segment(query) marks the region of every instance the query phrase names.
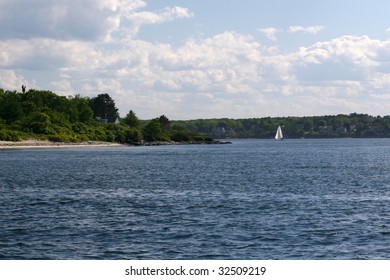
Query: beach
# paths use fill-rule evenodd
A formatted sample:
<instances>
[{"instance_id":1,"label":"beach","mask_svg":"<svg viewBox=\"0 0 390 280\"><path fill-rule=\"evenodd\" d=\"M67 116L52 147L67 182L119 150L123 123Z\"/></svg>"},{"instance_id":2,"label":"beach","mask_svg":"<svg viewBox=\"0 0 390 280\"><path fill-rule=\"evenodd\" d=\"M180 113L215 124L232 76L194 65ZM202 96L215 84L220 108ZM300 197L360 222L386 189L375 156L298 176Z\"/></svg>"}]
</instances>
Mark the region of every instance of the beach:
<instances>
[{"instance_id":1,"label":"beach","mask_svg":"<svg viewBox=\"0 0 390 280\"><path fill-rule=\"evenodd\" d=\"M123 146L122 144L116 143L96 141L87 141L74 143L72 142L53 142L45 140L41 140L29 139L31 140L17 141L16 142L10 141L0 141L0 149L21 149L44 148L58 148L81 147L114 147Z\"/></svg>"}]
</instances>

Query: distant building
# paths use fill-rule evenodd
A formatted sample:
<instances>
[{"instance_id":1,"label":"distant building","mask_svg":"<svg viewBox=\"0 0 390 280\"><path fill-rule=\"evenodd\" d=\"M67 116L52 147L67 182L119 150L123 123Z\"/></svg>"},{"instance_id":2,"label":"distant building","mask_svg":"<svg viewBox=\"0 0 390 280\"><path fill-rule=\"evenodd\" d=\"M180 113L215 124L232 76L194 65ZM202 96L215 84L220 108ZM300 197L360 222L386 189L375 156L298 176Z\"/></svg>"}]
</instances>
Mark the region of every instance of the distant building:
<instances>
[{"instance_id":1,"label":"distant building","mask_svg":"<svg viewBox=\"0 0 390 280\"><path fill-rule=\"evenodd\" d=\"M108 117L104 118L96 117L95 120L100 123L108 123L119 124L120 122L119 118L117 117Z\"/></svg>"},{"instance_id":2,"label":"distant building","mask_svg":"<svg viewBox=\"0 0 390 280\"><path fill-rule=\"evenodd\" d=\"M346 127L342 126L340 126L336 128L336 132L339 133L346 133L347 131Z\"/></svg>"},{"instance_id":3,"label":"distant building","mask_svg":"<svg viewBox=\"0 0 390 280\"><path fill-rule=\"evenodd\" d=\"M234 137L236 134L235 130L233 128L227 127L223 127L217 126L219 127L212 127L211 132L213 136L213 137L222 138L227 138Z\"/></svg>"},{"instance_id":4,"label":"distant building","mask_svg":"<svg viewBox=\"0 0 390 280\"><path fill-rule=\"evenodd\" d=\"M372 132L382 132L383 130L382 125L378 124L374 124L370 126L369 127L369 131Z\"/></svg>"},{"instance_id":5,"label":"distant building","mask_svg":"<svg viewBox=\"0 0 390 280\"><path fill-rule=\"evenodd\" d=\"M331 126L319 126L318 129L319 133L329 133L333 132L333 126L329 125Z\"/></svg>"}]
</instances>

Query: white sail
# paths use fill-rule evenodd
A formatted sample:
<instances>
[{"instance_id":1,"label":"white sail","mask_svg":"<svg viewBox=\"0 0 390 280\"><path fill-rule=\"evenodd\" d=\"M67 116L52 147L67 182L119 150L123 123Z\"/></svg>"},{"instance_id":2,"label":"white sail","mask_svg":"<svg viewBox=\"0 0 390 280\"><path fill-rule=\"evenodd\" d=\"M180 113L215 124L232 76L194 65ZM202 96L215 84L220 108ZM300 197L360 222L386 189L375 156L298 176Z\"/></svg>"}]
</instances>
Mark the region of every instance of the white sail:
<instances>
[{"instance_id":1,"label":"white sail","mask_svg":"<svg viewBox=\"0 0 390 280\"><path fill-rule=\"evenodd\" d=\"M283 139L283 135L282 131L281 126L278 126L275 137L275 140L281 140Z\"/></svg>"}]
</instances>

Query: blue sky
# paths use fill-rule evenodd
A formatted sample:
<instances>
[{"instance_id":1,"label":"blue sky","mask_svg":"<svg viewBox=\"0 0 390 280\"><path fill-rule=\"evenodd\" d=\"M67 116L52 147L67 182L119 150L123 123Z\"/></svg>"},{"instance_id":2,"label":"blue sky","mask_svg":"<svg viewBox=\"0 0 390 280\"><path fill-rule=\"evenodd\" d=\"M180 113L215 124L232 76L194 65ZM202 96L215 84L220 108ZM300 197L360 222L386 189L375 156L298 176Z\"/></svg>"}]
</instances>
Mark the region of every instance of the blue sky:
<instances>
[{"instance_id":1,"label":"blue sky","mask_svg":"<svg viewBox=\"0 0 390 280\"><path fill-rule=\"evenodd\" d=\"M95 96L107 92L112 96L123 117L131 109L143 120L164 114L171 119L217 118L246 118L272 116L307 116L332 114L367 113L374 115L390 115L390 16L390 1L334 1L278 0L270 1L248 0L237 1L229 0L196 1L192 0L81 0L77 1L57 0L0 0L0 88L19 91L23 83L29 88L48 89L63 95Z\"/></svg>"}]
</instances>

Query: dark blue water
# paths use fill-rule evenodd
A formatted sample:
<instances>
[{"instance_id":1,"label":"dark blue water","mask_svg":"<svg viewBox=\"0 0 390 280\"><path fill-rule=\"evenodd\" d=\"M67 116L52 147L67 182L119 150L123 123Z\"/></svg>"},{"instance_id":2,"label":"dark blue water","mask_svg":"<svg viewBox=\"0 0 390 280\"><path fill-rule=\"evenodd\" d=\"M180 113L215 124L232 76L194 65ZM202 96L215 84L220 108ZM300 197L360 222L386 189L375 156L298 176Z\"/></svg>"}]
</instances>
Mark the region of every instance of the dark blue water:
<instances>
[{"instance_id":1,"label":"dark blue water","mask_svg":"<svg viewBox=\"0 0 390 280\"><path fill-rule=\"evenodd\" d=\"M232 145L165 146L153 147L87 148L20 150L0 150L0 259L390 259L390 139L356 139L310 140L277 141L268 140L234 140Z\"/></svg>"}]
</instances>

